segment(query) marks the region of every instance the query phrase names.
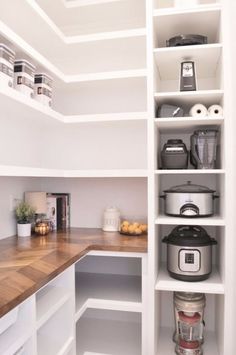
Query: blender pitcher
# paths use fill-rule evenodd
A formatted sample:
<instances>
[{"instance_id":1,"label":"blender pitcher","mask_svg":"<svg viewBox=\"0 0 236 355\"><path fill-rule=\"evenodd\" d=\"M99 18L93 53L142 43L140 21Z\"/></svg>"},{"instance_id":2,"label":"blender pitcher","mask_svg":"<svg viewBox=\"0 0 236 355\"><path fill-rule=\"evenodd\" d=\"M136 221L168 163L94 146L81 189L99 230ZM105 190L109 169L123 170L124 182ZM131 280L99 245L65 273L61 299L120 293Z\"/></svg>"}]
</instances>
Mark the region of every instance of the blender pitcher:
<instances>
[{"instance_id":1,"label":"blender pitcher","mask_svg":"<svg viewBox=\"0 0 236 355\"><path fill-rule=\"evenodd\" d=\"M199 130L194 132L190 139L191 141L191 163L198 169L214 169L216 166L216 158L218 130L206 130Z\"/></svg>"}]
</instances>

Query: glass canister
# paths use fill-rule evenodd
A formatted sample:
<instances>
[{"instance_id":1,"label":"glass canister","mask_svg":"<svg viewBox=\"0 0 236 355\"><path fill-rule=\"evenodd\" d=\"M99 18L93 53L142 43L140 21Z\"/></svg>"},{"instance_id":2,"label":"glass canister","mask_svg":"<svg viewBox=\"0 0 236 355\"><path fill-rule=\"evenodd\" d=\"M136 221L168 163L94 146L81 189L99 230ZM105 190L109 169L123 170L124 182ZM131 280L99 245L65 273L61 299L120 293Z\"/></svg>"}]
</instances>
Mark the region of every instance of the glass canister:
<instances>
[{"instance_id":1,"label":"glass canister","mask_svg":"<svg viewBox=\"0 0 236 355\"><path fill-rule=\"evenodd\" d=\"M174 292L174 302L175 324L175 331L173 339L177 344L180 339L187 342L191 342L198 341L200 344L203 343L204 317L205 299L205 295L200 293L198 293Z\"/></svg>"},{"instance_id":2,"label":"glass canister","mask_svg":"<svg viewBox=\"0 0 236 355\"><path fill-rule=\"evenodd\" d=\"M118 208L114 207L109 207L105 209L103 216L103 221L102 230L108 232L114 232L119 231L120 221L120 212Z\"/></svg>"}]
</instances>

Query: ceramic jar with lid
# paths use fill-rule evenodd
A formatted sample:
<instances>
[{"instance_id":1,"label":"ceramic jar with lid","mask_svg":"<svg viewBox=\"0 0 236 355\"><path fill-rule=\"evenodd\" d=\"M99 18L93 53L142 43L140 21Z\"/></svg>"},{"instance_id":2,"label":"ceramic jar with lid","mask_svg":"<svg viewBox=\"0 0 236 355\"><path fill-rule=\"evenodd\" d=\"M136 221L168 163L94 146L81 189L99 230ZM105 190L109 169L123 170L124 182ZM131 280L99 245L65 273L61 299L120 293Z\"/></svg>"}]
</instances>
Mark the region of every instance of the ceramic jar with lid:
<instances>
[{"instance_id":1,"label":"ceramic jar with lid","mask_svg":"<svg viewBox=\"0 0 236 355\"><path fill-rule=\"evenodd\" d=\"M103 216L103 223L102 230L108 232L114 232L119 231L120 223L120 212L118 208L114 207L109 207L105 209Z\"/></svg>"}]
</instances>

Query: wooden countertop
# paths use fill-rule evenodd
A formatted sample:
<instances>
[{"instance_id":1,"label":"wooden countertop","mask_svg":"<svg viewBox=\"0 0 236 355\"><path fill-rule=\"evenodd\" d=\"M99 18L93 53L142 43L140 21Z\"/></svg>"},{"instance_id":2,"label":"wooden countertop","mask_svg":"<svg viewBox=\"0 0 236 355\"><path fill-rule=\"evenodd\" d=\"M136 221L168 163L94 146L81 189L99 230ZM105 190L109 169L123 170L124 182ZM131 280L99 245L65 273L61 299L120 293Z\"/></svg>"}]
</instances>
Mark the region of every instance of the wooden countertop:
<instances>
[{"instance_id":1,"label":"wooden countertop","mask_svg":"<svg viewBox=\"0 0 236 355\"><path fill-rule=\"evenodd\" d=\"M12 309L38 290L52 279L87 253L92 250L134 252L147 252L147 236L132 237L121 235L115 232L104 232L99 229L73 228L65 232L51 233L47 236L42 237L34 236L27 238L22 238L12 237L0 240L0 317Z\"/></svg>"}]
</instances>

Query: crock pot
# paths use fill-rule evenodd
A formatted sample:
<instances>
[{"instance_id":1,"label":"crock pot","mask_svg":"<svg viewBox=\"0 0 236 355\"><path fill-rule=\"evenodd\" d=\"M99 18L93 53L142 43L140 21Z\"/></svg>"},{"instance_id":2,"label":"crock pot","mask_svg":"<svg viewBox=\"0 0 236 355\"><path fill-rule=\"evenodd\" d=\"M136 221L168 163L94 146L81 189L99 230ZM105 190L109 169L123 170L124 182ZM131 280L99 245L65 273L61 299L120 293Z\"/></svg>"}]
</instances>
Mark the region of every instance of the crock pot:
<instances>
[{"instance_id":1,"label":"crock pot","mask_svg":"<svg viewBox=\"0 0 236 355\"><path fill-rule=\"evenodd\" d=\"M167 268L170 276L176 279L184 281L201 281L208 278L212 270L212 245L217 244L217 241L209 236L205 230L199 226L176 226L169 235L163 238L162 242L167 243Z\"/></svg>"},{"instance_id":2,"label":"crock pot","mask_svg":"<svg viewBox=\"0 0 236 355\"><path fill-rule=\"evenodd\" d=\"M172 187L168 190L164 190L164 195L159 197L164 198L165 202L165 214L173 216L190 217L203 217L212 216L214 213L214 199L219 197L214 195L215 191L204 186L193 184L189 180L186 184L180 185Z\"/></svg>"}]
</instances>

